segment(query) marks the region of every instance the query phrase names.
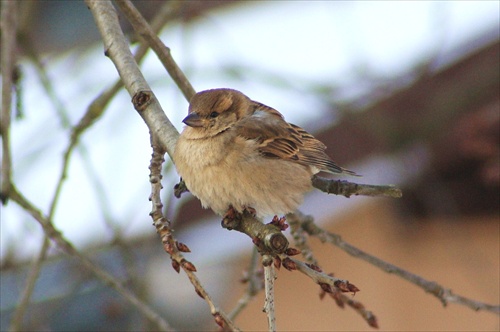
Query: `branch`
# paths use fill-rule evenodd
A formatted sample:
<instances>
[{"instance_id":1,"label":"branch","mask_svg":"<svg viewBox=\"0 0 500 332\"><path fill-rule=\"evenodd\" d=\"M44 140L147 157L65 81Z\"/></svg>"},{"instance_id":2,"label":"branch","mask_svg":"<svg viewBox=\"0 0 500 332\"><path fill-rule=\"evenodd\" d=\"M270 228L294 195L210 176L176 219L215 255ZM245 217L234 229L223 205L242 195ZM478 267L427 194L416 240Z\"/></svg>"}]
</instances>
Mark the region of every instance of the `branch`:
<instances>
[{"instance_id":1,"label":"branch","mask_svg":"<svg viewBox=\"0 0 500 332\"><path fill-rule=\"evenodd\" d=\"M172 158L176 142L179 134L167 117L161 108L157 100L143 76L129 49L128 44L119 24L116 12L110 1L92 0L86 0L87 5L91 11L104 43L105 47L105 53L113 62L129 94L133 97L134 105L139 114L146 123L152 135L157 136L157 140Z\"/></svg>"},{"instance_id":2,"label":"branch","mask_svg":"<svg viewBox=\"0 0 500 332\"><path fill-rule=\"evenodd\" d=\"M23 330L22 326L24 315L29 304L31 296L34 290L36 282L39 276L42 265L45 260L47 252L49 248L50 244L50 239L45 235L40 249L38 254L35 258L30 269L24 289L19 302L14 313L9 327L9 331L21 331Z\"/></svg>"},{"instance_id":3,"label":"branch","mask_svg":"<svg viewBox=\"0 0 500 332\"><path fill-rule=\"evenodd\" d=\"M302 215L298 210L296 213L287 215L287 219L291 228L291 234L294 240L294 243L301 252L302 256L309 262L306 266L318 272L322 272L321 268L318 265L318 261L313 255L313 253L307 242L307 234L301 227L302 223L308 220L314 220L311 216ZM370 327L379 328L376 316L371 311L367 310L361 302L357 301L343 293L336 288L332 288L324 285L320 285L321 289L320 298L322 300L327 293L333 299L339 307L344 308L346 304L353 309L364 318Z\"/></svg>"},{"instance_id":4,"label":"branch","mask_svg":"<svg viewBox=\"0 0 500 332\"><path fill-rule=\"evenodd\" d=\"M476 311L482 310L489 311L500 316L500 306L488 304L473 300L467 298L453 293L450 289L445 288L434 281L429 281L419 276L380 259L361 250L342 240L339 235L327 232L316 225L311 218L304 218L304 215L298 215L302 220L302 228L310 235L319 238L323 243L327 242L340 248L352 256L363 260L375 266L388 273L392 273L416 285L439 299L445 307L449 303L457 303L468 307Z\"/></svg>"},{"instance_id":5,"label":"branch","mask_svg":"<svg viewBox=\"0 0 500 332\"><path fill-rule=\"evenodd\" d=\"M15 55L16 45L17 17L17 7L18 3L14 1L2 1L0 22L1 38L0 72L2 73L2 92L0 128L0 133L2 137L2 156L0 182L0 198L2 204L6 204L9 198L12 178L12 171L10 143L10 128L12 105L12 96L14 75L16 59Z\"/></svg>"},{"instance_id":6,"label":"branch","mask_svg":"<svg viewBox=\"0 0 500 332\"><path fill-rule=\"evenodd\" d=\"M248 269L245 276L242 281L248 283L247 289L245 293L238 301L236 307L227 315L230 319L234 320L241 312L250 302L264 287L262 276L262 270L258 270L258 263L259 257L258 252L255 246L252 251L252 255Z\"/></svg>"},{"instance_id":7,"label":"branch","mask_svg":"<svg viewBox=\"0 0 500 332\"><path fill-rule=\"evenodd\" d=\"M402 193L401 190L391 185L383 185L385 186L352 183L347 181L329 179L314 175L312 179L313 186L318 189L329 194L344 195L342 196L349 197L352 195L377 196L384 196L396 198L402 197Z\"/></svg>"},{"instance_id":8,"label":"branch","mask_svg":"<svg viewBox=\"0 0 500 332\"><path fill-rule=\"evenodd\" d=\"M50 238L62 251L69 255L78 259L78 261L101 280L115 290L140 311L146 317L152 322L161 330L166 331L172 329L165 320L127 288L122 285L116 278L101 268L90 260L84 255L79 252L69 241L65 239L59 231L53 226L52 222L48 219L25 198L22 194L18 192L14 185L11 188L11 199L31 214L34 219L40 224L46 236Z\"/></svg>"},{"instance_id":9,"label":"branch","mask_svg":"<svg viewBox=\"0 0 500 332\"><path fill-rule=\"evenodd\" d=\"M189 248L184 244L180 243L173 237L169 222L164 216L162 211L163 205L160 193L162 188L161 181L162 177L161 173L164 160L164 152L159 144L156 143L153 137L152 142L153 151L150 166L150 173L151 193L150 200L152 203L152 210L150 214L153 220L153 224L156 228L161 239L165 250L170 256L173 268L179 273L181 267L188 277L197 294L206 301L210 308L210 311L214 318L216 323L222 328L234 331L239 331L230 318L216 306L209 294L204 288L194 272L196 272L196 267L183 256L182 252L190 252Z\"/></svg>"},{"instance_id":10,"label":"branch","mask_svg":"<svg viewBox=\"0 0 500 332\"><path fill-rule=\"evenodd\" d=\"M188 102L196 92L185 75L176 63L171 55L170 49L166 46L162 42L140 13L129 0L117 0L116 3L133 27L136 32L146 41L157 55L171 77L177 85L184 95Z\"/></svg>"},{"instance_id":11,"label":"branch","mask_svg":"<svg viewBox=\"0 0 500 332\"><path fill-rule=\"evenodd\" d=\"M274 304L274 283L276 278L276 274L275 267L273 263L273 258L268 255L263 255L262 262L264 266L265 290L265 302L263 311L267 314L268 320L268 330L271 332L276 332L276 322Z\"/></svg>"}]
</instances>

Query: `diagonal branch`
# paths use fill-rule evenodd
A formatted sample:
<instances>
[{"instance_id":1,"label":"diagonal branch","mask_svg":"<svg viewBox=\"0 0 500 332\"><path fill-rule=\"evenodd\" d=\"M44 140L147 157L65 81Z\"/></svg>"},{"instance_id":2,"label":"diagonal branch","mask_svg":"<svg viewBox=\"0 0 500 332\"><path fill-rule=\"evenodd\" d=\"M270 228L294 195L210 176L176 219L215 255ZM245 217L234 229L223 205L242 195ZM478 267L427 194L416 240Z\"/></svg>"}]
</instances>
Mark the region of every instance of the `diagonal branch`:
<instances>
[{"instance_id":1,"label":"diagonal branch","mask_svg":"<svg viewBox=\"0 0 500 332\"><path fill-rule=\"evenodd\" d=\"M104 43L105 47L105 54L110 57L118 72L130 96L142 102L133 104L141 107L135 108L146 123L152 135L157 136L157 140L172 158L176 142L179 134L161 108L157 100L143 76L130 50L126 39L120 26L115 8L111 5L110 1L86 0L86 3L91 11Z\"/></svg>"},{"instance_id":2,"label":"diagonal branch","mask_svg":"<svg viewBox=\"0 0 500 332\"><path fill-rule=\"evenodd\" d=\"M160 39L140 13L129 0L117 0L116 3L122 12L127 18L137 33L146 40L146 41L157 55L171 77L182 92L187 100L189 101L195 93L194 89L187 78L174 60L169 49Z\"/></svg>"},{"instance_id":3,"label":"diagonal branch","mask_svg":"<svg viewBox=\"0 0 500 332\"><path fill-rule=\"evenodd\" d=\"M196 268L190 261L186 260L182 252L190 252L189 248L184 244L178 242L173 236L169 221L164 216L162 211L163 205L160 194L162 187L161 183L162 175L161 173L164 160L164 151L155 142L153 137L152 142L153 151L150 166L150 173L151 193L150 200L152 204L152 210L150 214L153 220L153 225L155 226L163 244L165 250L170 256L174 270L179 273L181 267L188 277L197 294L206 301L210 308L210 311L214 318L216 323L223 329L233 331L239 331L231 319L222 311L216 305L195 274Z\"/></svg>"},{"instance_id":4,"label":"diagonal branch","mask_svg":"<svg viewBox=\"0 0 500 332\"><path fill-rule=\"evenodd\" d=\"M427 292L438 298L445 307L449 303L457 303L468 307L476 311L482 310L489 311L500 316L500 306L488 304L473 300L467 298L453 293L450 289L444 287L435 282L427 280L419 276L380 259L363 251L344 241L339 235L327 232L316 225L311 218L305 218L299 215L303 220L302 227L309 235L317 237L324 243L329 243L340 248L352 256L363 260L375 266L388 273L392 273L418 286Z\"/></svg>"},{"instance_id":5,"label":"diagonal branch","mask_svg":"<svg viewBox=\"0 0 500 332\"><path fill-rule=\"evenodd\" d=\"M88 269L101 280L105 283L109 285L140 311L143 315L156 324L156 327L164 331L172 330L168 323L150 307L124 286L113 276L98 266L80 252L67 240L63 236L54 226L51 221L48 219L36 208L13 186L11 188L11 199L25 210L30 213L35 220L40 224L46 236L50 238L62 251L71 256L76 258Z\"/></svg>"}]
</instances>

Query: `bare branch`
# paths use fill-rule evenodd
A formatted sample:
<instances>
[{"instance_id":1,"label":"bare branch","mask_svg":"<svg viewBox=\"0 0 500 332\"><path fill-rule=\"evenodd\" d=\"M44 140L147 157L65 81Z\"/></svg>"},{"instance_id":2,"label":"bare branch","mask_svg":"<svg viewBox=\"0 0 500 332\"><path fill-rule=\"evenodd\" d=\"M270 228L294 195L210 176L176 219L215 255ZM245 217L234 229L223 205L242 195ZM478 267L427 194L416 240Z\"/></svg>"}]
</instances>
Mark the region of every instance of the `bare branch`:
<instances>
[{"instance_id":1,"label":"bare branch","mask_svg":"<svg viewBox=\"0 0 500 332\"><path fill-rule=\"evenodd\" d=\"M10 141L10 127L12 107L12 97L14 73L16 60L15 54L16 48L17 14L17 7L18 3L14 1L2 1L0 22L1 32L1 48L0 71L2 74L2 92L0 128L0 133L2 137L2 156L0 182L0 199L3 204L7 203L10 193L12 171Z\"/></svg>"},{"instance_id":2,"label":"bare branch","mask_svg":"<svg viewBox=\"0 0 500 332\"><path fill-rule=\"evenodd\" d=\"M242 281L248 283L247 289L245 293L238 301L236 306L228 315L229 318L233 320L242 312L256 295L263 289L262 270L259 270L258 267L259 255L256 247L253 247L252 254L250 262L249 267L246 273L246 278Z\"/></svg>"},{"instance_id":3,"label":"bare branch","mask_svg":"<svg viewBox=\"0 0 500 332\"><path fill-rule=\"evenodd\" d=\"M402 193L401 190L394 186L390 185L385 185L383 186L377 185L359 184L346 181L328 179L315 175L312 179L313 186L320 190L329 194L344 195L342 196L349 197L352 195L377 196L384 196L396 198L402 197Z\"/></svg>"},{"instance_id":4,"label":"bare branch","mask_svg":"<svg viewBox=\"0 0 500 332\"><path fill-rule=\"evenodd\" d=\"M10 323L9 331L23 331L23 319L27 308L37 280L39 276L41 268L46 256L48 249L50 246L50 241L48 237L44 236L43 242L38 254L35 258L31 267L21 298Z\"/></svg>"},{"instance_id":5,"label":"bare branch","mask_svg":"<svg viewBox=\"0 0 500 332\"><path fill-rule=\"evenodd\" d=\"M181 267L188 277L191 283L194 287L197 294L206 301L210 308L210 311L218 325L225 329L233 331L239 331L230 318L216 306L212 299L195 274L197 268L183 256L182 252L190 252L189 248L184 244L179 243L173 236L169 221L164 216L162 211L163 205L161 198L160 192L162 188L161 181L162 177L161 173L164 160L164 152L159 144L156 143L153 137L152 142L153 152L150 167L150 172L151 194L150 199L152 203L152 210L150 214L153 220L153 224L156 228L161 239L165 250L170 256L173 268L179 273Z\"/></svg>"},{"instance_id":6,"label":"bare branch","mask_svg":"<svg viewBox=\"0 0 500 332\"><path fill-rule=\"evenodd\" d=\"M263 255L262 262L264 266L265 292L265 302L263 310L267 315L268 319L268 331L272 332L276 331L276 322L274 304L275 306L274 289L274 283L276 278L276 274L275 267L273 263L273 258L268 255Z\"/></svg>"},{"instance_id":7,"label":"bare branch","mask_svg":"<svg viewBox=\"0 0 500 332\"><path fill-rule=\"evenodd\" d=\"M90 9L93 15L105 45L105 54L109 56L113 62L127 90L135 101L134 105L139 114L146 123L152 135L158 136L158 141L164 148L172 158L175 144L179 134L175 128L166 116L139 69L137 64L130 51L128 44L119 24L116 12L110 1L90 0L86 0L86 3Z\"/></svg>"},{"instance_id":8,"label":"bare branch","mask_svg":"<svg viewBox=\"0 0 500 332\"><path fill-rule=\"evenodd\" d=\"M136 32L143 38L144 38L157 55L171 77L183 93L188 102L195 93L194 89L187 78L171 56L170 49L166 46L162 42L140 13L137 10L130 0L117 0L116 2L133 27Z\"/></svg>"},{"instance_id":9,"label":"bare branch","mask_svg":"<svg viewBox=\"0 0 500 332\"><path fill-rule=\"evenodd\" d=\"M165 320L150 307L124 286L113 276L95 264L84 255L79 252L69 241L65 239L59 231L55 229L51 221L48 219L36 208L13 186L11 188L11 199L32 215L33 218L41 225L45 235L51 239L62 251L71 256L76 258L88 269L101 280L115 290L140 311L146 317L157 326L159 330L167 331L172 329Z\"/></svg>"},{"instance_id":10,"label":"bare branch","mask_svg":"<svg viewBox=\"0 0 500 332\"><path fill-rule=\"evenodd\" d=\"M361 250L342 240L339 235L327 232L316 225L311 218L303 218L302 227L309 235L317 237L323 242L329 243L340 248L352 256L363 260L375 266L388 273L392 273L418 286L427 292L438 298L445 307L449 303L457 303L468 307L476 311L482 310L489 311L500 316L500 306L488 304L473 300L467 298L453 293L450 289L445 288L434 281L429 281L419 276L380 259Z\"/></svg>"}]
</instances>

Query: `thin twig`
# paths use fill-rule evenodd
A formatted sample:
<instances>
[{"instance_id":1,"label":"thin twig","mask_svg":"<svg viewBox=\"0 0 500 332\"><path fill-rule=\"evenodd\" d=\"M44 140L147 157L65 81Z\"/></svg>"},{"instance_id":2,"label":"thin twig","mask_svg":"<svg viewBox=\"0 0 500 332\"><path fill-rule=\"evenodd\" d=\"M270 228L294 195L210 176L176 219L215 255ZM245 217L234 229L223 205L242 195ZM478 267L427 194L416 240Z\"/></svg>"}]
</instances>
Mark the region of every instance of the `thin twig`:
<instances>
[{"instance_id":1,"label":"thin twig","mask_svg":"<svg viewBox=\"0 0 500 332\"><path fill-rule=\"evenodd\" d=\"M150 46L157 55L167 71L184 95L187 101L189 101L195 93L194 89L187 78L172 57L170 49L162 42L154 31L133 4L128 0L117 0L116 2L122 12L127 18L135 30L141 37L145 39Z\"/></svg>"},{"instance_id":2,"label":"thin twig","mask_svg":"<svg viewBox=\"0 0 500 332\"><path fill-rule=\"evenodd\" d=\"M291 232L294 242L294 246L300 250L301 254L304 258L309 264L318 265L318 261L314 256L312 250L308 244L306 234L307 234L301 227L301 223L302 219L297 216L299 215L295 213L291 213L286 215L286 219L290 226ZM312 217L303 215L302 214L302 218L310 218Z\"/></svg>"},{"instance_id":3,"label":"thin twig","mask_svg":"<svg viewBox=\"0 0 500 332\"><path fill-rule=\"evenodd\" d=\"M245 280L248 284L246 291L243 295L238 301L235 307L228 315L229 318L233 320L240 314L263 288L262 275L262 271L258 269L258 263L260 256L255 246L253 248L249 266L248 271L246 272L247 278L246 276Z\"/></svg>"},{"instance_id":4,"label":"thin twig","mask_svg":"<svg viewBox=\"0 0 500 332\"><path fill-rule=\"evenodd\" d=\"M313 255L312 249L309 247L307 239L307 234L301 226L304 220L313 220L311 216L304 215L297 211L296 213L286 215L286 217L291 229L291 233L293 237L295 246L300 250L302 255L308 263L307 266L319 272L322 272L317 260ZM327 293L331 296L339 307L343 308L347 305L352 308L365 319L369 326L376 328L378 328L378 323L375 315L371 311L367 310L361 302L357 301L343 293L336 288L327 288L323 285L321 285L322 291L320 295L321 300ZM333 292L328 292L325 290L330 290Z\"/></svg>"},{"instance_id":5,"label":"thin twig","mask_svg":"<svg viewBox=\"0 0 500 332\"><path fill-rule=\"evenodd\" d=\"M310 217L302 222L302 228L309 234L318 238L323 242L329 243L340 248L352 256L363 260L375 266L388 273L392 273L418 286L427 292L438 298L445 307L449 303L457 303L468 307L476 311L485 310L500 315L500 305L494 305L488 304L474 300L455 294L449 289L442 286L435 282L427 280L418 275L414 274L367 253L342 240L339 235L327 232L316 225Z\"/></svg>"},{"instance_id":6,"label":"thin twig","mask_svg":"<svg viewBox=\"0 0 500 332\"><path fill-rule=\"evenodd\" d=\"M206 301L210 308L210 311L214 318L216 323L223 328L233 331L239 331L229 316L219 309L201 283L195 274L196 268L192 263L185 258L182 252L190 252L189 248L184 244L180 243L173 237L169 222L163 214L163 205L160 194L162 187L161 183L162 175L161 173L164 160L164 152L161 148L161 145L156 143L153 136L152 141L153 152L150 167L150 175L151 191L150 200L152 204L152 210L150 214L153 220L153 224L156 228L161 239L165 250L171 257L173 267L178 273L181 267L188 277L197 294Z\"/></svg>"},{"instance_id":7,"label":"thin twig","mask_svg":"<svg viewBox=\"0 0 500 332\"><path fill-rule=\"evenodd\" d=\"M275 267L273 263L273 258L268 255L264 255L262 259L264 267L265 293L265 302L263 311L267 314L268 322L268 331L272 332L276 332L276 321L275 312L274 305L275 307L274 288L274 283L276 278L276 274Z\"/></svg>"},{"instance_id":8,"label":"thin twig","mask_svg":"<svg viewBox=\"0 0 500 332\"><path fill-rule=\"evenodd\" d=\"M12 106L12 97L14 73L16 60L15 54L16 50L17 12L17 7L18 3L14 1L2 1L0 18L1 36L0 42L2 51L0 57L0 71L2 74L2 93L0 127L0 133L2 137L2 156L0 182L0 199L3 204L7 203L10 193L12 171L10 141L10 130Z\"/></svg>"},{"instance_id":9,"label":"thin twig","mask_svg":"<svg viewBox=\"0 0 500 332\"><path fill-rule=\"evenodd\" d=\"M286 257L286 259L292 262L293 269L299 270L301 272L306 275L319 285L325 290L330 289L329 287L338 289L342 292L348 292L355 293L359 291L359 290L355 285L351 284L348 280L340 279L311 267L311 266L303 262L296 259L290 257ZM285 267L286 267L285 261L286 260L282 259Z\"/></svg>"},{"instance_id":10,"label":"thin twig","mask_svg":"<svg viewBox=\"0 0 500 332\"><path fill-rule=\"evenodd\" d=\"M9 327L9 331L19 331L23 330L23 318L29 304L31 296L35 287L36 282L40 273L41 268L45 259L47 252L50 246L50 241L48 237L44 236L41 247L38 254L34 260L31 266L25 286L18 305L17 306Z\"/></svg>"},{"instance_id":11,"label":"thin twig","mask_svg":"<svg viewBox=\"0 0 500 332\"><path fill-rule=\"evenodd\" d=\"M167 331L172 329L165 320L148 305L138 298L130 290L125 287L113 276L101 268L80 252L67 240L62 235L59 231L55 229L51 221L44 216L41 212L18 191L14 185L11 189L11 196L12 200L22 207L26 211L41 225L44 232L62 251L71 256L77 258L79 262L106 284L107 284L115 290L140 311L146 317L152 322L161 330Z\"/></svg>"}]
</instances>

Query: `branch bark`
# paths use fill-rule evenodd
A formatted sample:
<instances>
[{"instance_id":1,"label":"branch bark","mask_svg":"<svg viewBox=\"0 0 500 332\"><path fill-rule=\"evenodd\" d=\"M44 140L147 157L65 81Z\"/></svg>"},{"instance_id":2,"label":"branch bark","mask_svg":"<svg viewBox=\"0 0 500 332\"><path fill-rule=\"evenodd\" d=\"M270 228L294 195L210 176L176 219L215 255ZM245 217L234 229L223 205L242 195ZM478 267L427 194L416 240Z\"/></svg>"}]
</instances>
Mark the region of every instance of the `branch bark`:
<instances>
[{"instance_id":1,"label":"branch bark","mask_svg":"<svg viewBox=\"0 0 500 332\"><path fill-rule=\"evenodd\" d=\"M117 14L115 9L109 1L91 0L86 0L86 3L93 15L97 26L101 34L105 47L105 54L111 58L123 82L125 87L133 99L140 102L134 104L139 114L146 123L152 135L156 136L158 141L170 156L172 158L176 143L179 133L166 116L142 74L129 48L128 44L119 24Z\"/></svg>"}]
</instances>

